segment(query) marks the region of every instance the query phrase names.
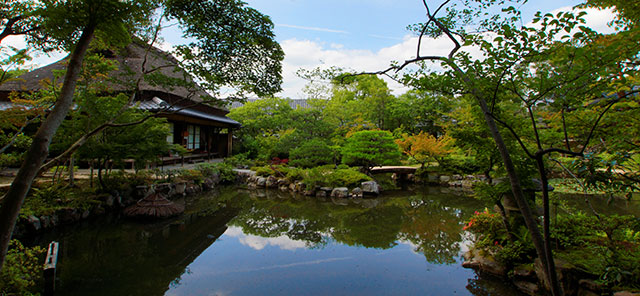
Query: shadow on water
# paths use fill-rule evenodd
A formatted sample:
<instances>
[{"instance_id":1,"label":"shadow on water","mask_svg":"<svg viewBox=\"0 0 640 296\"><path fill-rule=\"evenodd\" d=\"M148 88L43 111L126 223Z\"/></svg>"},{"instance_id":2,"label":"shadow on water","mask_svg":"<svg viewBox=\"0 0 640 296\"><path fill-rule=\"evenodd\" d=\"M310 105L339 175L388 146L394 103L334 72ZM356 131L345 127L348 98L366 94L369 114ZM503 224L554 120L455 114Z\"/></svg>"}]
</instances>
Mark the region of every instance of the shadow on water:
<instances>
[{"instance_id":1,"label":"shadow on water","mask_svg":"<svg viewBox=\"0 0 640 296\"><path fill-rule=\"evenodd\" d=\"M461 193L425 187L418 187L403 191L386 192L381 198L348 200L311 198L273 190L249 191L228 187L216 192L189 199L185 214L174 219L150 223L129 220L116 216L105 217L37 237L36 243L45 244L52 240L61 241L58 295L208 295L217 293L237 295L373 295L452 295L519 295L514 289L491 277L484 277L460 266L462 253L466 250L469 237L462 229L463 221L484 207L479 202Z\"/></svg>"}]
</instances>

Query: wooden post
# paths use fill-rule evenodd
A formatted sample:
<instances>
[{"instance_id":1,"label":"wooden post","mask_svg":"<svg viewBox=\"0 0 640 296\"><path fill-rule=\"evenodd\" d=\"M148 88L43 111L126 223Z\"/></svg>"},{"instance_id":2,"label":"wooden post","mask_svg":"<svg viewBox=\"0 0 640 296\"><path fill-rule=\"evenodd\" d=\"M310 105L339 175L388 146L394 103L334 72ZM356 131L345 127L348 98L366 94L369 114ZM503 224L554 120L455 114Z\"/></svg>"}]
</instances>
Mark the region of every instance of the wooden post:
<instances>
[{"instance_id":1,"label":"wooden post","mask_svg":"<svg viewBox=\"0 0 640 296\"><path fill-rule=\"evenodd\" d=\"M227 153L226 157L230 157L232 154L232 141L233 139L232 134L232 130L231 128L227 128L228 132L227 137L228 137L227 142Z\"/></svg>"},{"instance_id":2,"label":"wooden post","mask_svg":"<svg viewBox=\"0 0 640 296\"><path fill-rule=\"evenodd\" d=\"M44 278L45 282L44 293L45 296L53 295L55 291L56 269L57 261L58 259L59 243L54 241L49 244L49 245L45 261L44 270Z\"/></svg>"},{"instance_id":3,"label":"wooden post","mask_svg":"<svg viewBox=\"0 0 640 296\"><path fill-rule=\"evenodd\" d=\"M74 171L75 159L73 153L70 157L69 164L69 185L70 187L74 187L75 185L75 176Z\"/></svg>"}]
</instances>

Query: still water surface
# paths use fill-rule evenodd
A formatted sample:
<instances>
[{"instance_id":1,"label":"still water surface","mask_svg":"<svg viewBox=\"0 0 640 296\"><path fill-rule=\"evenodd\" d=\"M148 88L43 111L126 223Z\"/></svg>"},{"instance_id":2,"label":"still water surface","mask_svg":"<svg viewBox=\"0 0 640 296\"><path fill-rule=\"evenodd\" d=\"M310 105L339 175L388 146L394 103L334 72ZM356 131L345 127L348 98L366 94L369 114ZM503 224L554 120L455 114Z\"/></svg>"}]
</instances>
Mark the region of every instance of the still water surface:
<instances>
[{"instance_id":1,"label":"still water surface","mask_svg":"<svg viewBox=\"0 0 640 296\"><path fill-rule=\"evenodd\" d=\"M274 191L251 192L230 187L186 200L187 213L169 221L147 223L111 216L45 234L37 239L42 245L54 239L61 242L58 295L519 295L513 288L492 277L479 275L461 267L461 256L467 248L469 237L462 229L464 220L485 207L471 197L460 194L444 193L435 188L419 187L415 190L387 193L380 198L359 200L339 200L307 198Z\"/></svg>"}]
</instances>

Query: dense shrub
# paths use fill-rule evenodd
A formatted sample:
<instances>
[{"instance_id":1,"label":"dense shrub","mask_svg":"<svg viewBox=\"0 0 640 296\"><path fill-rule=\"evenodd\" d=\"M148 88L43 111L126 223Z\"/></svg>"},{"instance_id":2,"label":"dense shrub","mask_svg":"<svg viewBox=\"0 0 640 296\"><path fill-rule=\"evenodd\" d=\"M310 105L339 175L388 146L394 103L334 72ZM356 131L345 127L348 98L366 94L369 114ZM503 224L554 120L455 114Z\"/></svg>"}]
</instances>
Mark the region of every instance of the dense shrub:
<instances>
[{"instance_id":1,"label":"dense shrub","mask_svg":"<svg viewBox=\"0 0 640 296\"><path fill-rule=\"evenodd\" d=\"M301 181L308 186L313 187L317 186L338 187L346 186L347 187L357 187L362 182L372 180L369 176L360 172L354 168L349 168L345 166L335 169L333 165L326 165L308 169L304 169L282 166L275 166L253 167L252 170L256 171L257 175L262 177L273 176L280 178L285 177L292 182Z\"/></svg>"},{"instance_id":2,"label":"dense shrub","mask_svg":"<svg viewBox=\"0 0 640 296\"><path fill-rule=\"evenodd\" d=\"M318 139L313 139L304 143L290 152L291 165L304 168L310 168L333 163L334 158L333 155L333 151L325 141Z\"/></svg>"},{"instance_id":3,"label":"dense shrub","mask_svg":"<svg viewBox=\"0 0 640 296\"><path fill-rule=\"evenodd\" d=\"M477 163L473 157L453 156L439 160L440 170L444 172L448 172L462 174L473 174L478 172L482 169L481 165Z\"/></svg>"},{"instance_id":4,"label":"dense shrub","mask_svg":"<svg viewBox=\"0 0 640 296\"><path fill-rule=\"evenodd\" d=\"M240 161L233 160L229 162L226 161L222 163L206 163L198 164L196 168L200 172L203 177L211 177L215 175L218 175L222 183L231 183L235 182L237 175L232 164L242 162Z\"/></svg>"},{"instance_id":5,"label":"dense shrub","mask_svg":"<svg viewBox=\"0 0 640 296\"><path fill-rule=\"evenodd\" d=\"M344 164L355 166L361 166L367 170L374 166L385 165L392 165L398 163L401 155L398 145L394 142L392 134L387 131L360 131L355 133L347 139L345 145L342 150L342 160Z\"/></svg>"},{"instance_id":6,"label":"dense shrub","mask_svg":"<svg viewBox=\"0 0 640 296\"><path fill-rule=\"evenodd\" d=\"M46 252L43 248L38 246L31 248L24 247L18 240L12 240L9 247L3 267L0 273L0 294L5 295L37 295L38 290L36 284L41 280L42 270L42 264L38 263L43 261L43 256Z\"/></svg>"}]
</instances>

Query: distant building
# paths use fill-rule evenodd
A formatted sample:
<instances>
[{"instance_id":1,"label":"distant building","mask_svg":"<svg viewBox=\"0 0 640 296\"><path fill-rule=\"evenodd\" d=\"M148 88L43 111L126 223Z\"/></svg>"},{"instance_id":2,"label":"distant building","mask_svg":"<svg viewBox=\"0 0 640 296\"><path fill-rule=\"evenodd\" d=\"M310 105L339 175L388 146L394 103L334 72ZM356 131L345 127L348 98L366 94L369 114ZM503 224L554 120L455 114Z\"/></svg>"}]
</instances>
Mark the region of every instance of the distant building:
<instances>
[{"instance_id":1,"label":"distant building","mask_svg":"<svg viewBox=\"0 0 640 296\"><path fill-rule=\"evenodd\" d=\"M139 108L153 112L166 111L158 117L165 117L169 123L171 132L167 139L169 143L179 144L196 153L204 153L215 156L229 156L232 149L232 134L234 129L240 128L241 124L225 116L230 112L226 108L213 106L203 103L202 97L208 95L200 87L190 90L182 86L174 87L164 87L142 80L135 95ZM132 82L137 80L143 74L143 64L145 72L155 68L160 73L171 78L180 79L191 82L192 78L183 70L176 68L177 61L173 56L154 47L145 55L148 46L140 41L134 41L123 49L117 52L107 51L100 52L107 58L118 62L118 69L109 74L109 78L115 78L118 82L106 82L110 93L129 92L135 89ZM9 81L0 85L0 111L13 106L8 97L11 92L30 92L42 89L42 80L53 81L55 70L66 70L67 58L19 76L16 80Z\"/></svg>"},{"instance_id":2,"label":"distant building","mask_svg":"<svg viewBox=\"0 0 640 296\"><path fill-rule=\"evenodd\" d=\"M288 99L290 105L292 109L303 108L308 108L311 106L308 104L308 100L304 99ZM240 107L244 105L244 103L238 102L233 102L230 107L230 109L232 109ZM249 99L248 98L247 103L251 103L261 99Z\"/></svg>"}]
</instances>

